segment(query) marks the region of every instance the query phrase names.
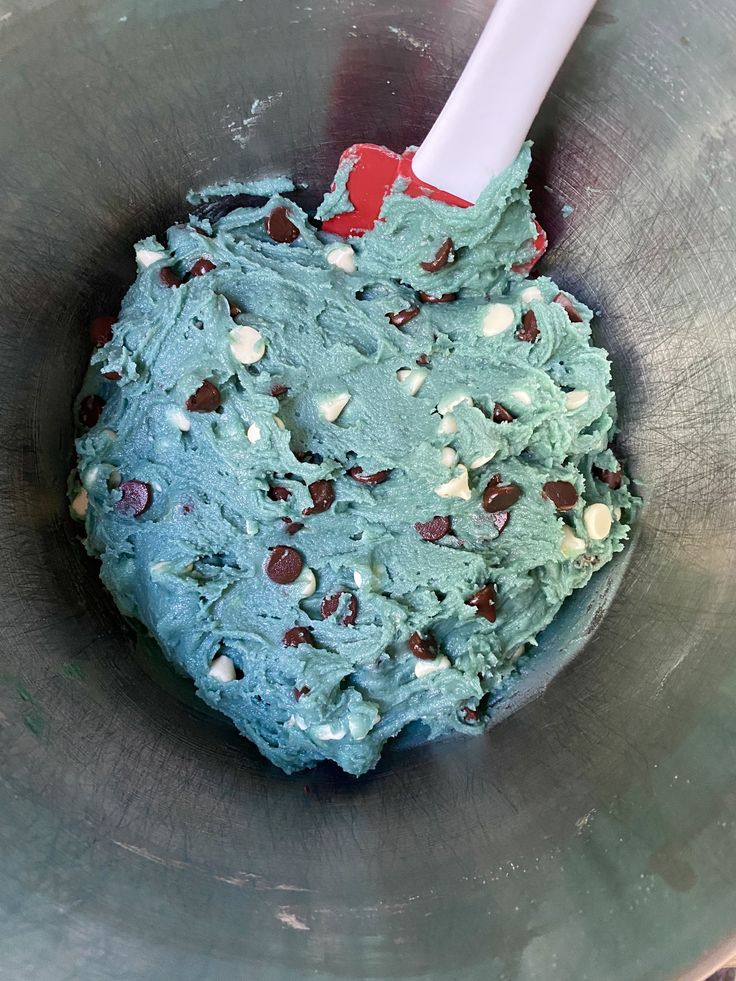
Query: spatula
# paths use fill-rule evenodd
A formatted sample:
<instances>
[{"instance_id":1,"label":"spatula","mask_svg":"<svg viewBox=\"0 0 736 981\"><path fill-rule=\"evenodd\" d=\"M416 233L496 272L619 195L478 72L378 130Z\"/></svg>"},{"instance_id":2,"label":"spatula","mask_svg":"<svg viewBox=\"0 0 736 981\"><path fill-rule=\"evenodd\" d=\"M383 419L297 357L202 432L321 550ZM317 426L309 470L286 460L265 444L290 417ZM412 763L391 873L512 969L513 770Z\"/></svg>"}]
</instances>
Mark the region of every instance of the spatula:
<instances>
[{"instance_id":1,"label":"spatula","mask_svg":"<svg viewBox=\"0 0 736 981\"><path fill-rule=\"evenodd\" d=\"M424 195L462 208L474 203L489 181L514 160L548 90L596 0L498 0L468 62L445 105L420 147L399 154L374 144L355 144L344 151L339 162L352 162L346 188L355 210L338 214L323 222L323 230L345 237L361 236L378 221L383 201L398 177L406 182L405 193L413 197ZM537 222L538 235L534 242L536 256L519 272L529 271L546 249L546 234Z\"/></svg>"}]
</instances>

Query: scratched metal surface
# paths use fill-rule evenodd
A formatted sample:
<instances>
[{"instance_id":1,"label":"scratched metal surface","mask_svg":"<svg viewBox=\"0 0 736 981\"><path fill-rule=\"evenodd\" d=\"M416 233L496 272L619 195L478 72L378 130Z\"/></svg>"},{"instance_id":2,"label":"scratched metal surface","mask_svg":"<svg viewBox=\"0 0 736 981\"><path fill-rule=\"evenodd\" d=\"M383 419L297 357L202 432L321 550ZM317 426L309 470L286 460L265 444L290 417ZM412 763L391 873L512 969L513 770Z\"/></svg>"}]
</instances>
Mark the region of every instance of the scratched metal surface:
<instances>
[{"instance_id":1,"label":"scratched metal surface","mask_svg":"<svg viewBox=\"0 0 736 981\"><path fill-rule=\"evenodd\" d=\"M548 100L536 129L535 202L553 243L547 263L564 283L602 310L599 332L614 358L631 463L648 500L639 540L614 601L591 640L590 610L578 609L585 648L540 696L507 718L487 737L400 753L359 783L326 770L290 780L263 763L228 727L198 707L154 660L144 658L99 586L64 514L64 481L70 461L70 403L86 358L85 321L118 301L133 273L129 243L176 218L188 187L221 178L286 170L321 188L342 146L363 137L398 147L420 139L471 47L486 10L483 0L311 0L311 4L270 0L41 0L0 2L0 549L0 978L54 981L370 978L651 981L702 977L736 944L736 614L735 241L736 25L732 0L602 0ZM576 624L569 621L551 647L574 646Z\"/></svg>"}]
</instances>

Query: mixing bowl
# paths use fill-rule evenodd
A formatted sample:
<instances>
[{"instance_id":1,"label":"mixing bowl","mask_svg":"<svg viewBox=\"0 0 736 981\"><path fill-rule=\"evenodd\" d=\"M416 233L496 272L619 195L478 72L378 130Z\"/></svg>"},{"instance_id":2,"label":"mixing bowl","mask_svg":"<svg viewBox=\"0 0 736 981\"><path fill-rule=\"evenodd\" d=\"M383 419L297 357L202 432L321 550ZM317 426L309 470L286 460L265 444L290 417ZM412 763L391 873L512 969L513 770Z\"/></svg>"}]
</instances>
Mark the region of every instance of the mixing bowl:
<instances>
[{"instance_id":1,"label":"mixing bowl","mask_svg":"<svg viewBox=\"0 0 736 981\"><path fill-rule=\"evenodd\" d=\"M629 465L647 502L634 548L570 605L487 736L395 751L371 775L356 781L328 767L288 778L267 763L225 721L210 713L116 613L66 514L65 483L72 460L71 402L87 357L89 316L114 311L134 273L131 243L185 215L184 192L216 180L288 172L307 183L300 200L314 204L344 146L362 138L399 148L421 139L467 56L489 10L486 0L4 0L0 6L0 371L2 398L0 422L0 977L18 980L251 979L647 979L702 976L736 945L736 492L735 177L736 10L731 0L601 0L549 97L535 129L534 201L553 244L544 267L600 312L598 338L612 353Z\"/></svg>"}]
</instances>

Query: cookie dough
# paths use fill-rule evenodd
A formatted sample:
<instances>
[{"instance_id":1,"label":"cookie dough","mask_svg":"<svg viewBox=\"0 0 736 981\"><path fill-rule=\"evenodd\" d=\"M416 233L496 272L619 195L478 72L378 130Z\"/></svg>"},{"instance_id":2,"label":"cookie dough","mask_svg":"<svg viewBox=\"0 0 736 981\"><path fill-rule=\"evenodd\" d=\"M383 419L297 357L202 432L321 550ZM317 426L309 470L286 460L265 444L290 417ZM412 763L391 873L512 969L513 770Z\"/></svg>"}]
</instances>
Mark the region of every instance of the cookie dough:
<instances>
[{"instance_id":1,"label":"cookie dough","mask_svg":"<svg viewBox=\"0 0 736 981\"><path fill-rule=\"evenodd\" d=\"M610 447L617 418L607 355L591 343L591 310L546 277L528 279L519 270L533 256L534 225L524 180L531 155L526 146L515 163L491 183L474 207L460 209L393 190L373 231L351 242L327 241L294 202L276 192L260 207L240 207L211 222L197 217L169 229L165 245L150 237L136 245L138 273L116 320L98 317L91 327L96 352L76 405L78 466L70 490L73 514L85 522L87 550L101 560L101 576L123 614L144 622L170 660L192 677L203 700L226 715L274 763L289 773L329 758L353 775L373 768L386 741L416 722L429 739L451 732L482 732L492 695L567 597L624 546L634 503L627 478ZM327 196L321 214L344 208L345 174ZM236 192L264 194L264 183Z\"/></svg>"}]
</instances>

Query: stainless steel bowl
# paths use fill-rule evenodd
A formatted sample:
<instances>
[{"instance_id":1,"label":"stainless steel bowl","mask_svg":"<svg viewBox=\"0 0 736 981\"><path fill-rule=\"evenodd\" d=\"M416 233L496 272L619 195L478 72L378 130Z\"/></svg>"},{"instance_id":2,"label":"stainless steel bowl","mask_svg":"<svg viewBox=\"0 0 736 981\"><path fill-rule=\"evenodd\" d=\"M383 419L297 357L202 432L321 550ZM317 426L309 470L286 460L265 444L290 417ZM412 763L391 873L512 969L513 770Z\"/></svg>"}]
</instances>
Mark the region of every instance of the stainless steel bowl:
<instances>
[{"instance_id":1,"label":"stainless steel bowl","mask_svg":"<svg viewBox=\"0 0 736 981\"><path fill-rule=\"evenodd\" d=\"M86 360L88 316L113 310L133 276L130 243L182 216L185 191L217 179L288 171L309 184L303 199L314 202L345 145L362 138L399 148L421 139L466 58L488 10L484 0L244 0L6 0L0 11L0 489L0 976L17 981L247 978L262 981L309 978L534 979L657 979L698 976L736 944L736 423L735 234L736 10L731 0L601 0L535 126L535 204L553 244L545 266L600 311L599 338L613 354L630 464L647 500L637 549L553 633L523 697L576 646L584 647L540 696L518 708L485 737L398 752L359 782L328 768L288 779L195 702L189 687L140 647L104 593L65 513L65 478L72 461L70 406Z\"/></svg>"}]
</instances>

